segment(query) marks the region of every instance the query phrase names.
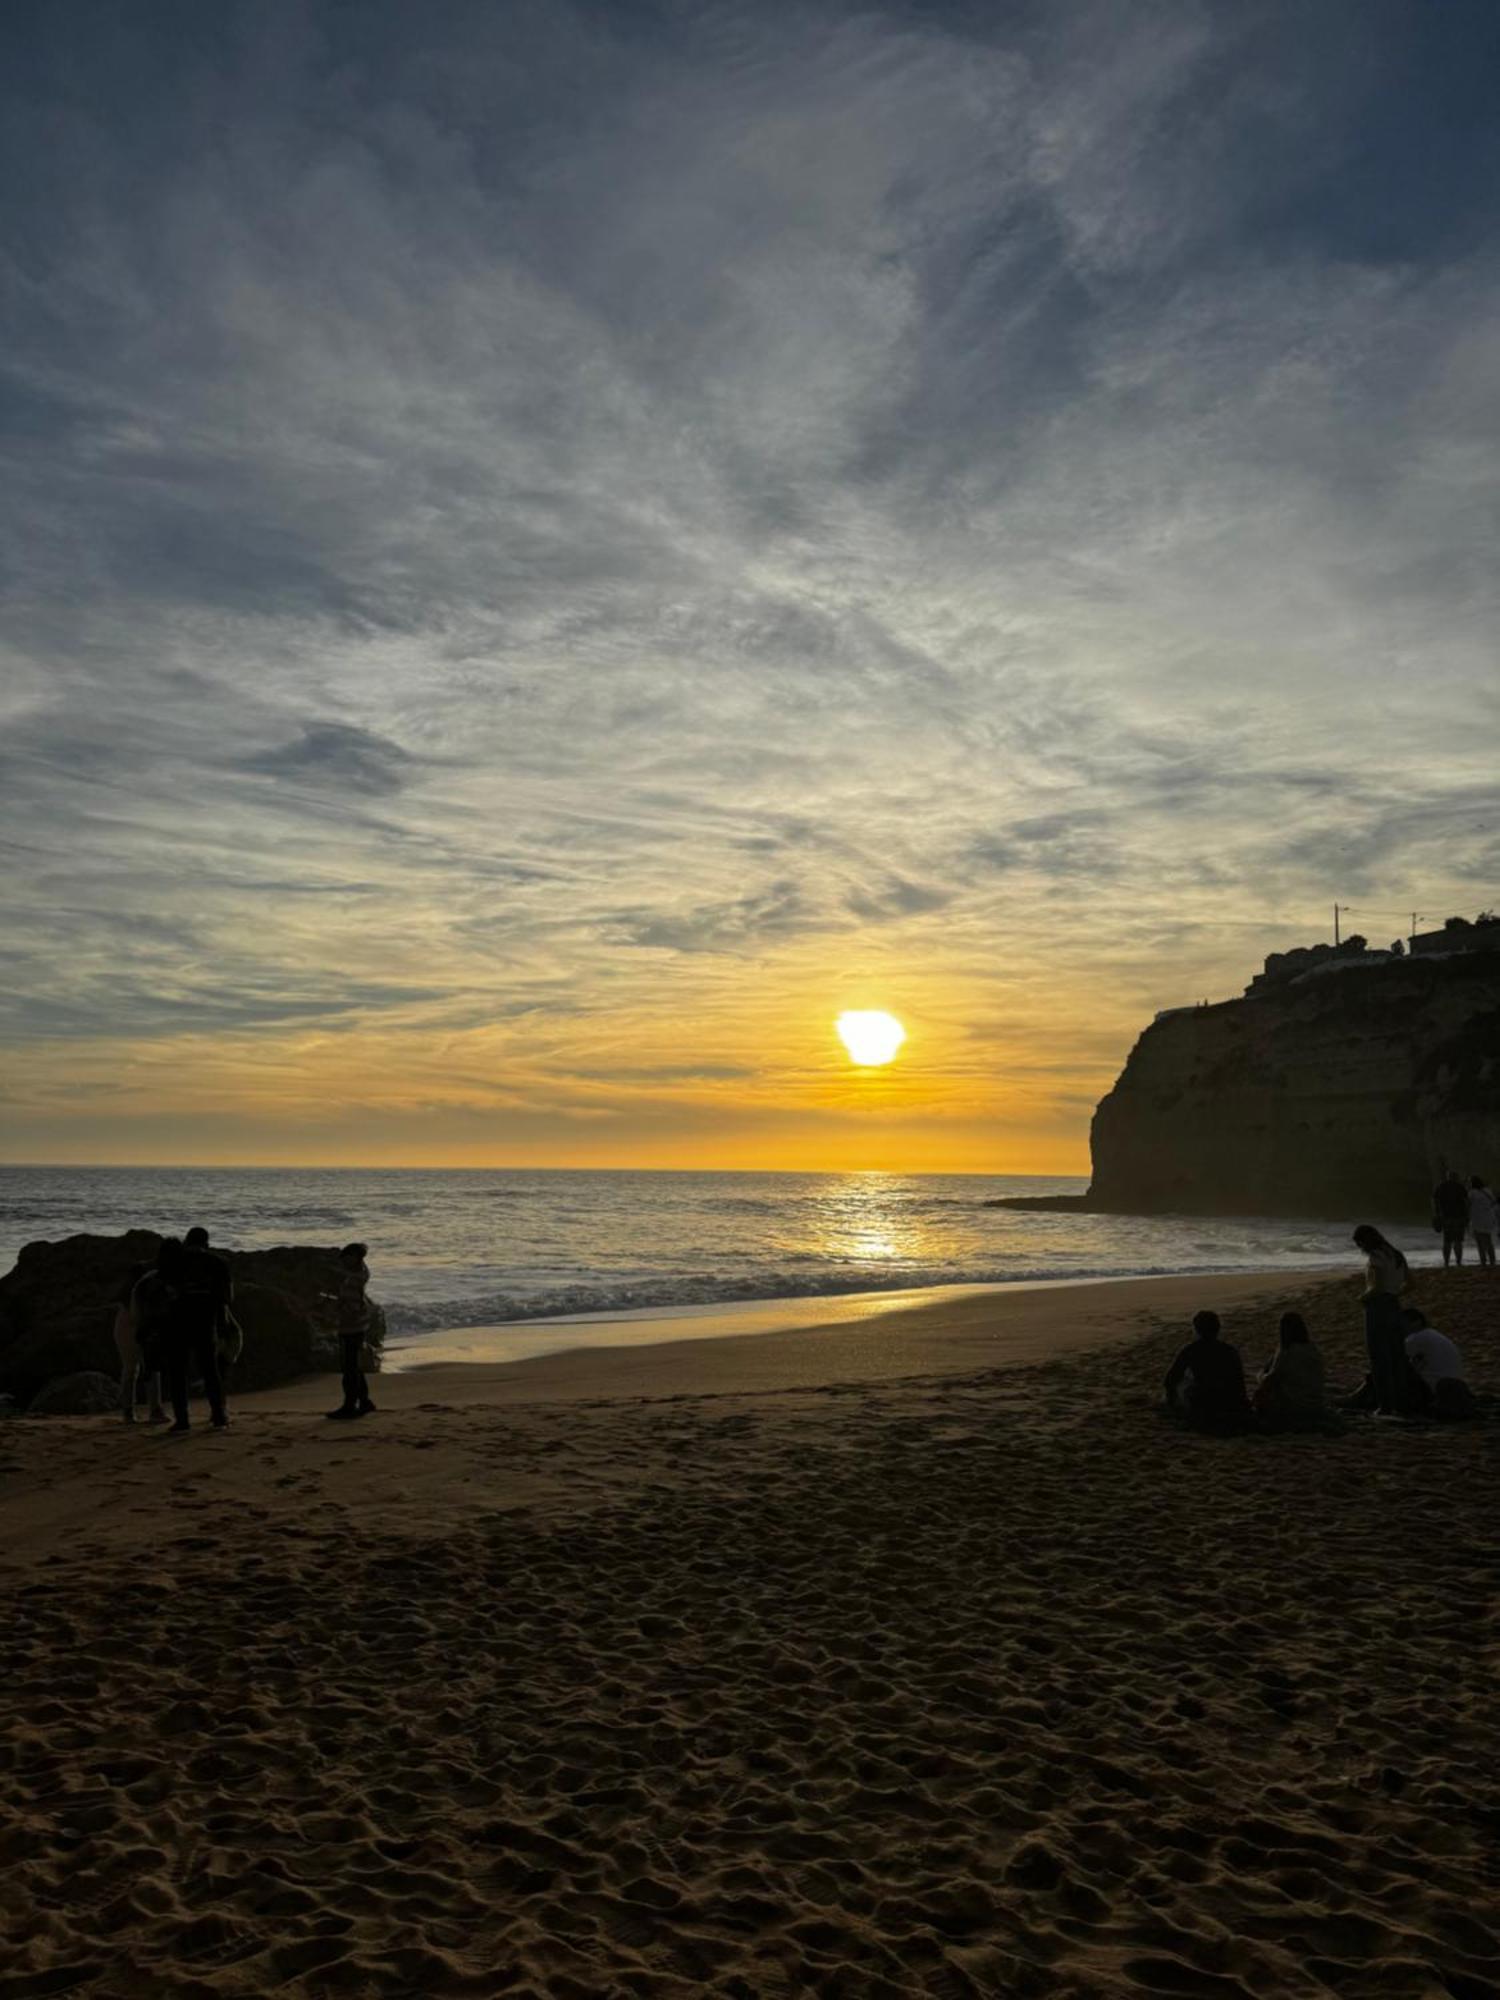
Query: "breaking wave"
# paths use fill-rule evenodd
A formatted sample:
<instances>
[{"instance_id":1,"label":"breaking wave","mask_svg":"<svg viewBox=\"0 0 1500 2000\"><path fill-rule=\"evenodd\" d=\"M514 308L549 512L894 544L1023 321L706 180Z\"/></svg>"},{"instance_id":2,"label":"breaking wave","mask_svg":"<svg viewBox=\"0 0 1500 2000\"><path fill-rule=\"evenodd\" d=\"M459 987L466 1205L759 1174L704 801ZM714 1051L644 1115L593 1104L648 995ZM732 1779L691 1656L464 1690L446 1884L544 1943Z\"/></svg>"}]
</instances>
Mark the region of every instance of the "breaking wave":
<instances>
[{"instance_id":1,"label":"breaking wave","mask_svg":"<svg viewBox=\"0 0 1500 2000\"><path fill-rule=\"evenodd\" d=\"M769 1271L723 1279L700 1274L620 1284L578 1283L529 1294L500 1291L438 1301L385 1301L390 1334L398 1338L459 1328L582 1316L703 1307L789 1299L1002 1284L1106 1280L1115 1278L1183 1275L1206 1266L1195 1264L1123 1264L1081 1268L995 1266L958 1270L924 1267L890 1271L799 1273Z\"/></svg>"}]
</instances>

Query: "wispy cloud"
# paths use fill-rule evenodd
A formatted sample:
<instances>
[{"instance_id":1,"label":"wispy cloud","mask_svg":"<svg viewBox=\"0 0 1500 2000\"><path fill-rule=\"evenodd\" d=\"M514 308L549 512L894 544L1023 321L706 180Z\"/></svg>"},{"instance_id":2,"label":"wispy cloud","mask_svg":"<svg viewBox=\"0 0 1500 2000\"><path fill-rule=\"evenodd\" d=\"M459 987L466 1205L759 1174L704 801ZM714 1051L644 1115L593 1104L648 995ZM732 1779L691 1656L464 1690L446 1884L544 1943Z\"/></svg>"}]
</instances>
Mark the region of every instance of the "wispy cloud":
<instances>
[{"instance_id":1,"label":"wispy cloud","mask_svg":"<svg viewBox=\"0 0 1500 2000\"><path fill-rule=\"evenodd\" d=\"M1077 1157L1083 1131L1071 1049L1104 1081L1147 1007L1238 984L1260 950L1306 935L1335 896L1385 910L1494 901L1500 263L1487 206L1498 142L1476 77L1496 31L1485 9L1196 7L649 9L324 6L219 9L189 37L147 11L22 9L4 95L2 301L10 334L0 391L0 805L10 1044L36 1081L6 1144L43 1153L74 1130L45 1089L95 1044L99 1078L149 1072L161 1116L211 1087L227 1132L328 1057L309 1034L355 1049L340 1090L432 1107L401 1129L429 1157L462 1107L495 1109L476 1077L506 1078L492 1156L542 1145L547 1121L600 1112L600 1041L684 1144L834 1108L808 1067L837 1004L898 1004L926 1025L906 1063L969 1106L972 1147ZM998 1008L1011 1021L987 1086L966 1036ZM1024 1119L1006 1092L1030 1062Z\"/></svg>"},{"instance_id":2,"label":"wispy cloud","mask_svg":"<svg viewBox=\"0 0 1500 2000\"><path fill-rule=\"evenodd\" d=\"M293 741L231 761L231 767L252 773L375 795L388 795L401 791L416 760L399 745L366 730L339 723L304 724Z\"/></svg>"}]
</instances>

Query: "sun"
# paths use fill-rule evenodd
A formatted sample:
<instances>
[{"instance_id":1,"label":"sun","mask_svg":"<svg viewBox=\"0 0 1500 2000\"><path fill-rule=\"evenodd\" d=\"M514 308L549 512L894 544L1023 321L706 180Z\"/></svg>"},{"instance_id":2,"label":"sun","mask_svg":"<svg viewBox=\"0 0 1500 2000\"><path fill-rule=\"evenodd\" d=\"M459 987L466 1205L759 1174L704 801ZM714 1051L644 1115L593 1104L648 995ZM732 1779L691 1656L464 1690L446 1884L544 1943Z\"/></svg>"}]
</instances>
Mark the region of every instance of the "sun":
<instances>
[{"instance_id":1,"label":"sun","mask_svg":"<svg viewBox=\"0 0 1500 2000\"><path fill-rule=\"evenodd\" d=\"M881 1011L849 1011L841 1014L834 1025L854 1064L862 1066L877 1066L891 1062L906 1039L906 1031L901 1022L889 1013Z\"/></svg>"}]
</instances>

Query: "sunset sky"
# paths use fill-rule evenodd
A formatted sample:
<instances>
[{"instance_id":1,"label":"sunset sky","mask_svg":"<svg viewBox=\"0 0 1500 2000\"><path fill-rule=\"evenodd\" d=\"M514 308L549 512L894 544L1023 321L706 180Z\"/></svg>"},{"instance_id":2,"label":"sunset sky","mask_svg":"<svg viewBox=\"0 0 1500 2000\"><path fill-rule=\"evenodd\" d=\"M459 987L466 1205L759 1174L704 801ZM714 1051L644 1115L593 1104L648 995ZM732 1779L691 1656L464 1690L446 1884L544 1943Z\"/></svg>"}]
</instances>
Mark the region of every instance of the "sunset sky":
<instances>
[{"instance_id":1,"label":"sunset sky","mask_svg":"<svg viewBox=\"0 0 1500 2000\"><path fill-rule=\"evenodd\" d=\"M1490 0L1121 0L886 5L284 4L13 4L0 31L0 451L0 1159L50 1161L776 1166L1086 1171L1089 1112L1154 1009L1238 991L1267 951L1328 936L1335 899L1373 942L1500 901L1496 637L1500 494L1500 8ZM889 1068L852 1068L832 1026L844 1009L889 1009L910 1037Z\"/></svg>"}]
</instances>

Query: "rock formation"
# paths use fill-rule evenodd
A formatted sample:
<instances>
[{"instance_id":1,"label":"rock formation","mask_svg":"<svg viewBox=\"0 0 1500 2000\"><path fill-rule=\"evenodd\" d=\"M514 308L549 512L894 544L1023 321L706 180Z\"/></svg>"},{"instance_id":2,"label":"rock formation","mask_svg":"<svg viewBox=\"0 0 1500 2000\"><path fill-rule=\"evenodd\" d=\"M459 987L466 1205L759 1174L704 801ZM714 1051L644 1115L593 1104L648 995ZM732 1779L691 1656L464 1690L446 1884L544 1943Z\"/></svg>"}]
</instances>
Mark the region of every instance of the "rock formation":
<instances>
[{"instance_id":1,"label":"rock formation","mask_svg":"<svg viewBox=\"0 0 1500 2000\"><path fill-rule=\"evenodd\" d=\"M1091 1136L1093 1175L1087 1206L1108 1211L1311 1215L1380 1221L1421 1220L1429 1213L1431 1188L1445 1166L1500 1182L1500 949L1462 948L1402 956L1358 950L1275 956L1241 1000L1166 1012L1141 1034L1117 1083L1096 1109Z\"/></svg>"},{"instance_id":2,"label":"rock formation","mask_svg":"<svg viewBox=\"0 0 1500 2000\"><path fill-rule=\"evenodd\" d=\"M54 1378L32 1399L27 1409L27 1415L75 1415L113 1413L119 1408L119 1386L116 1378L93 1370Z\"/></svg>"},{"instance_id":3,"label":"rock formation","mask_svg":"<svg viewBox=\"0 0 1500 2000\"><path fill-rule=\"evenodd\" d=\"M114 1302L136 1264L153 1260L161 1239L151 1231L133 1231L117 1238L88 1235L26 1245L10 1273L0 1280L0 1389L28 1406L54 1378L95 1371L115 1377L119 1369L112 1336ZM244 1329L244 1351L231 1376L231 1390L271 1387L317 1369L337 1366L335 1309L330 1294L337 1280L336 1249L307 1246L286 1246L260 1251L225 1252L234 1283L234 1310Z\"/></svg>"}]
</instances>

